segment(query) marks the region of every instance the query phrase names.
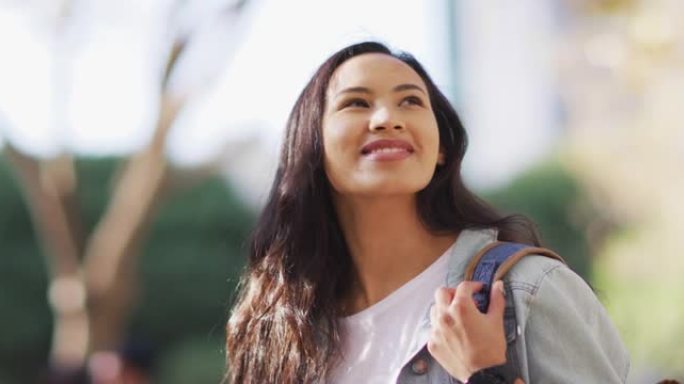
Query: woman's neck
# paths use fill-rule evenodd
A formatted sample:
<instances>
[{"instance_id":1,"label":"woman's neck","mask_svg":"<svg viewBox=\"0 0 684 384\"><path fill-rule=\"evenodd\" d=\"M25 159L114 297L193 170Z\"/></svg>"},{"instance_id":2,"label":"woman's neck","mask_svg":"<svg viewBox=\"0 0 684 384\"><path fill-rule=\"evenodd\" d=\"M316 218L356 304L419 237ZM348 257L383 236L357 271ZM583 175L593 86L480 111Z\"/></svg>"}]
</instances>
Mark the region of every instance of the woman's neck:
<instances>
[{"instance_id":1,"label":"woman's neck","mask_svg":"<svg viewBox=\"0 0 684 384\"><path fill-rule=\"evenodd\" d=\"M354 271L347 295L343 301L345 315L355 313L378 302L416 276L442 255L455 240L458 234L435 234L429 231L421 221L417 213L415 197L400 196L392 197L383 196L378 198L337 199L336 204L338 216L352 259Z\"/></svg>"}]
</instances>

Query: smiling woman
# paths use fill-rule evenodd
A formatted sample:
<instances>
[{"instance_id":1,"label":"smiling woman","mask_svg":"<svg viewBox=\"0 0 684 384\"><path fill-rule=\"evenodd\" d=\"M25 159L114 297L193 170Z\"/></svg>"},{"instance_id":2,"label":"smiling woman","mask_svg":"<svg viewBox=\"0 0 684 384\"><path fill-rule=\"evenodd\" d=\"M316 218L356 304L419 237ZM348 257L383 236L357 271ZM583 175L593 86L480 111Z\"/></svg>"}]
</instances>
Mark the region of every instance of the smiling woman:
<instances>
[{"instance_id":1,"label":"smiling woman","mask_svg":"<svg viewBox=\"0 0 684 384\"><path fill-rule=\"evenodd\" d=\"M336 194L352 195L411 194L424 188L430 180L434 172L439 150L439 132L424 81L408 65L390 56L382 54L367 54L346 62L336 70L326 93L327 101L322 123L326 175Z\"/></svg>"},{"instance_id":2,"label":"smiling woman","mask_svg":"<svg viewBox=\"0 0 684 384\"><path fill-rule=\"evenodd\" d=\"M394 53L381 44L369 42L345 47L323 63L298 98L289 119L278 169L267 204L251 239L250 255L237 300L227 325L228 381L236 383L497 383L624 382L628 365L627 355L615 329L590 288L561 262L538 256L527 257L510 270L502 282L495 283L488 312L480 314L472 297L482 286L462 280L470 260L497 240L540 245L532 223L519 216L503 217L467 189L461 178L461 164L466 150L466 133L455 111L418 62L408 53ZM504 328L504 315L515 322Z\"/></svg>"}]
</instances>

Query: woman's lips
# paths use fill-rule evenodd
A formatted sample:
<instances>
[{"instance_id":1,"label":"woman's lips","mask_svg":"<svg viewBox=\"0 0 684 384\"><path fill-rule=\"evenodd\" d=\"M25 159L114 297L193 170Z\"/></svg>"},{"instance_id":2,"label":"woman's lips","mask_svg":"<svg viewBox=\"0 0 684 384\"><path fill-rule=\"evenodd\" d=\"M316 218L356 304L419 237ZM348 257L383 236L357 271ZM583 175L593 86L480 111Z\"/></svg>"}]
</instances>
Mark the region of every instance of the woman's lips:
<instances>
[{"instance_id":1,"label":"woman's lips","mask_svg":"<svg viewBox=\"0 0 684 384\"><path fill-rule=\"evenodd\" d=\"M410 156L414 151L413 146L407 142L400 140L381 139L374 141L363 146L360 153L365 157L371 160L384 161L400 160Z\"/></svg>"}]
</instances>

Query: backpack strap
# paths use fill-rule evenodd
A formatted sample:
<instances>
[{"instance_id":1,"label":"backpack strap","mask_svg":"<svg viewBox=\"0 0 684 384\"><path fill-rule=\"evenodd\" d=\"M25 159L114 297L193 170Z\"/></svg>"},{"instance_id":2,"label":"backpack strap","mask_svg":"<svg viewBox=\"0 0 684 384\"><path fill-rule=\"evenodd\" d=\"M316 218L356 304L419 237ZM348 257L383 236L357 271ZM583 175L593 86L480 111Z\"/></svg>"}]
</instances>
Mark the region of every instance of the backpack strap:
<instances>
[{"instance_id":1,"label":"backpack strap","mask_svg":"<svg viewBox=\"0 0 684 384\"><path fill-rule=\"evenodd\" d=\"M539 255L553 258L565 263L563 259L554 252L547 249L523 244L507 242L495 242L486 246L471 259L465 270L465 280L483 282L482 290L473 295L478 308L482 313L486 312L489 304L491 286L496 281L503 278L506 273L522 258L529 255ZM515 343L520 332L518 328L512 292L510 285L505 285L506 295L506 307L504 313L504 330L506 337L507 349L506 353L507 359L506 364L517 377L521 377L521 363L515 347Z\"/></svg>"},{"instance_id":2,"label":"backpack strap","mask_svg":"<svg viewBox=\"0 0 684 384\"><path fill-rule=\"evenodd\" d=\"M467 281L477 281L483 283L482 290L473 295L479 310L484 313L487 309L489 304L490 294L491 287L495 281L502 279L505 274L522 258L529 255L539 255L553 258L565 263L563 259L556 253L545 248L536 247L525 244L497 241L486 246L471 259L465 270L465 275L464 279Z\"/></svg>"}]
</instances>

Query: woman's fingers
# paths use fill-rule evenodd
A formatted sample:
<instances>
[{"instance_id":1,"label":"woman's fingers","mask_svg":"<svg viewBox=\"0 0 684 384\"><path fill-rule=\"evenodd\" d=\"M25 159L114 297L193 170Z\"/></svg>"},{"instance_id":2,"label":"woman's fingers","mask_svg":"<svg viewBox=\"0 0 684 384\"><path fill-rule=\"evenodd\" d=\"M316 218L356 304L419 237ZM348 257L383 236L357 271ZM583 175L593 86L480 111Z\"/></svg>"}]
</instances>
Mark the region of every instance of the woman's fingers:
<instances>
[{"instance_id":1,"label":"woman's fingers","mask_svg":"<svg viewBox=\"0 0 684 384\"><path fill-rule=\"evenodd\" d=\"M454 295L454 289L447 287L439 287L435 292L435 304L440 308L446 308L453 299Z\"/></svg>"},{"instance_id":2,"label":"woman's fingers","mask_svg":"<svg viewBox=\"0 0 684 384\"><path fill-rule=\"evenodd\" d=\"M472 302L472 298L473 294L481 290L483 285L481 282L471 281L464 281L460 283L456 288L456 292L453 300L459 300L468 299Z\"/></svg>"},{"instance_id":3,"label":"woman's fingers","mask_svg":"<svg viewBox=\"0 0 684 384\"><path fill-rule=\"evenodd\" d=\"M499 280L493 284L490 294L490 302L489 307L487 312L487 316L492 316L499 317L503 318L503 314L505 309L506 302L505 301L505 291L503 281Z\"/></svg>"},{"instance_id":4,"label":"woman's fingers","mask_svg":"<svg viewBox=\"0 0 684 384\"><path fill-rule=\"evenodd\" d=\"M462 281L456 288L442 287L436 290L435 295L435 304L431 310L430 315L431 319L434 324L442 323L440 324L450 325L455 322L461 324L465 317L478 316L482 316L477 309L473 298L473 294L481 290L483 286L482 282L466 281ZM500 279L493 284L490 294L490 303L486 316L495 318L498 322L503 318L503 314L505 309L505 291L503 283Z\"/></svg>"},{"instance_id":5,"label":"woman's fingers","mask_svg":"<svg viewBox=\"0 0 684 384\"><path fill-rule=\"evenodd\" d=\"M438 288L435 293L435 304L432 306L430 315L432 324L439 324L445 326L449 326L454 323L447 310L449 305L453 298L455 290L453 288L445 287Z\"/></svg>"},{"instance_id":6,"label":"woman's fingers","mask_svg":"<svg viewBox=\"0 0 684 384\"><path fill-rule=\"evenodd\" d=\"M454 316L459 317L464 316L475 311L477 311L475 302L473 298L473 294L479 291L482 287L482 282L464 281L457 286L454 297L449 306L449 310Z\"/></svg>"},{"instance_id":7,"label":"woman's fingers","mask_svg":"<svg viewBox=\"0 0 684 384\"><path fill-rule=\"evenodd\" d=\"M445 327L453 325L453 320L449 314L442 308L440 308L436 305L433 305L430 309L430 316L431 324L433 324L433 329L438 329L441 327Z\"/></svg>"}]
</instances>

